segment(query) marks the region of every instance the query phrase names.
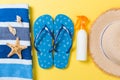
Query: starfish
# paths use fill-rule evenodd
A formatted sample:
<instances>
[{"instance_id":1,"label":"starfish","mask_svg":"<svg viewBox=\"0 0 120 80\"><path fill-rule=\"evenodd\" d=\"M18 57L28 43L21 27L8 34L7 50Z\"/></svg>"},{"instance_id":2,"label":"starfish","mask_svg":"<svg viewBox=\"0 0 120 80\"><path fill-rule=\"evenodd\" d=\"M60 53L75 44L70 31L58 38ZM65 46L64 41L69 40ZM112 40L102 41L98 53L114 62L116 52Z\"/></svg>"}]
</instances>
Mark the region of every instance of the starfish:
<instances>
[{"instance_id":1,"label":"starfish","mask_svg":"<svg viewBox=\"0 0 120 80\"><path fill-rule=\"evenodd\" d=\"M11 57L12 55L17 54L19 58L19 59L23 59L22 58L21 52L22 50L27 48L27 46L24 46L20 45L20 42L18 36L16 39L16 44L13 44L7 43L7 47L8 45L11 49L11 52L9 53L7 57Z\"/></svg>"}]
</instances>

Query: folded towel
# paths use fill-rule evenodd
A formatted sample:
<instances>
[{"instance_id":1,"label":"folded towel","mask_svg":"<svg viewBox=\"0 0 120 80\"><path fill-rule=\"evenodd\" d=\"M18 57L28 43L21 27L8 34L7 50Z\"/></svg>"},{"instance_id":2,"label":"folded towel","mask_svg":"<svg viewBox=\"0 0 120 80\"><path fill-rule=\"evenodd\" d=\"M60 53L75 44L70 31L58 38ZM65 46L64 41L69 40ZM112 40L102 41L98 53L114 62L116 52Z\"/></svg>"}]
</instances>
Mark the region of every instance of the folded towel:
<instances>
[{"instance_id":1,"label":"folded towel","mask_svg":"<svg viewBox=\"0 0 120 80\"><path fill-rule=\"evenodd\" d=\"M32 63L31 50L30 39L29 22L29 15L28 5L26 4L13 4L11 5L0 5L0 80L32 80Z\"/></svg>"}]
</instances>

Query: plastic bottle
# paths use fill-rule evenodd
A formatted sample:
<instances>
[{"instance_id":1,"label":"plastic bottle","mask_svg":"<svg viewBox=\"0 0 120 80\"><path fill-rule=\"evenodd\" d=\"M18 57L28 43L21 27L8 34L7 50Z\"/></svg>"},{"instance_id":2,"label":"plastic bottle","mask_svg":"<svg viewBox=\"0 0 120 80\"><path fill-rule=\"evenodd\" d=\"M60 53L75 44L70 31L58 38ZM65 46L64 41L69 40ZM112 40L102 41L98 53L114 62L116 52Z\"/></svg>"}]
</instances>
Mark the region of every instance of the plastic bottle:
<instances>
[{"instance_id":1,"label":"plastic bottle","mask_svg":"<svg viewBox=\"0 0 120 80\"><path fill-rule=\"evenodd\" d=\"M78 24L79 24L77 28L77 25L76 26L76 30L78 30L77 37L77 58L76 56L77 60L84 61L88 60L87 59L87 33L85 28L88 22L88 18L84 16L78 16L78 19L76 24Z\"/></svg>"}]
</instances>

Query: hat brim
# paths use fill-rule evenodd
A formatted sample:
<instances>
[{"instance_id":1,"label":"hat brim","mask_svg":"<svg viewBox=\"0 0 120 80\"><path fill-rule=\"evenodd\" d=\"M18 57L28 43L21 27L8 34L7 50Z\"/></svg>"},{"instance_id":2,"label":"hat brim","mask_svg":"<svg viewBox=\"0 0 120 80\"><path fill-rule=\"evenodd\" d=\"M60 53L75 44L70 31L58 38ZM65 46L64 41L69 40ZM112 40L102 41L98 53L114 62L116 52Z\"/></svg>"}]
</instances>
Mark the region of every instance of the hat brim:
<instances>
[{"instance_id":1,"label":"hat brim","mask_svg":"<svg viewBox=\"0 0 120 80\"><path fill-rule=\"evenodd\" d=\"M96 19L96 20L93 24L91 28L89 39L89 44L90 52L92 56L92 57L97 65L103 70L108 73L113 75L118 76L120 77L120 64L117 64L108 59L103 53L102 49L101 48L101 44L100 40L101 34L106 26L107 25L115 21L120 21L120 9L113 9L109 10L104 13Z\"/></svg>"}]
</instances>

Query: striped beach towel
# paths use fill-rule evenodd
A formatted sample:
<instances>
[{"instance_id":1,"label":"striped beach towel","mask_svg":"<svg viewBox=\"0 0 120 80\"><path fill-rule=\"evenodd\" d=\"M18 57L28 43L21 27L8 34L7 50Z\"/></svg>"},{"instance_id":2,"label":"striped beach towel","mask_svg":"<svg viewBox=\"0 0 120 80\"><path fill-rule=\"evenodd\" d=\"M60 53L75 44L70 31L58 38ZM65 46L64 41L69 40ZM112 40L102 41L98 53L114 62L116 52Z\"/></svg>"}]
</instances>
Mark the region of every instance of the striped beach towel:
<instances>
[{"instance_id":1,"label":"striped beach towel","mask_svg":"<svg viewBox=\"0 0 120 80\"><path fill-rule=\"evenodd\" d=\"M13 4L11 5L0 5L0 80L32 80L32 62L31 51L30 38L29 21L29 12L28 5L26 4ZM18 36L20 43L20 45L27 47L25 49L21 50L21 60L19 55L18 57L18 54L13 54L9 56L8 56L12 50L12 48L9 48L11 47L7 45L7 43L12 44L16 44L16 39ZM12 26L13 30L16 34L14 35L10 32L9 27L10 26ZM18 18L21 22L17 21Z\"/></svg>"}]
</instances>

